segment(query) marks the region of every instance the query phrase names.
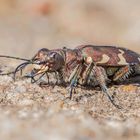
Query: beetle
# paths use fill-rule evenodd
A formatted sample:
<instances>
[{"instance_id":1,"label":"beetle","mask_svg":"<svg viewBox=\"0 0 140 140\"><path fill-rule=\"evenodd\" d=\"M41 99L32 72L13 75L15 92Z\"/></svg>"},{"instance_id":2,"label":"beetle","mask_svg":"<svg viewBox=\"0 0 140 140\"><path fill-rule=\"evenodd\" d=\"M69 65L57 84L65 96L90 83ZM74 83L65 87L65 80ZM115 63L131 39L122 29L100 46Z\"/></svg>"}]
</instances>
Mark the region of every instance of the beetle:
<instances>
[{"instance_id":1,"label":"beetle","mask_svg":"<svg viewBox=\"0 0 140 140\"><path fill-rule=\"evenodd\" d=\"M72 94L75 86L78 84L87 86L86 85L92 83L89 81L93 80L95 86L95 83L100 86L104 94L108 97L112 104L118 108L120 108L119 106L115 104L113 99L109 94L108 87L107 89L107 84L111 82L117 82L124 81L131 76L135 75L140 74L140 55L137 53L127 49L119 47L111 46L104 46L87 45L83 45L79 46L74 49L70 49L66 48L53 50L42 51L41 54L43 54L42 57L38 57L40 53L36 53L38 54L34 57L34 62L40 62L36 65L40 65L36 69L31 72L33 76L37 74L48 72L52 72L57 71L61 79L64 83L67 76L70 90L70 98L72 98Z\"/></svg>"}]
</instances>

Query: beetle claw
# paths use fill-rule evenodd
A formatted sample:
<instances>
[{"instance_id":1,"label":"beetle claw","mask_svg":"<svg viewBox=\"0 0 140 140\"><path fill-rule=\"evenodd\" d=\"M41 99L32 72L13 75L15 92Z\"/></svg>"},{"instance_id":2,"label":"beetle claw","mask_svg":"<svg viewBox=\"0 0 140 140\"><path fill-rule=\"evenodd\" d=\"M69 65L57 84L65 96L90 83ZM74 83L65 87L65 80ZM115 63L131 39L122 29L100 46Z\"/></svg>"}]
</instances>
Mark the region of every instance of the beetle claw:
<instances>
[{"instance_id":1,"label":"beetle claw","mask_svg":"<svg viewBox=\"0 0 140 140\"><path fill-rule=\"evenodd\" d=\"M103 92L108 98L109 100L116 108L121 109L122 109L122 107L116 104L115 103L113 98L109 95L108 88L105 86L101 86L101 88Z\"/></svg>"},{"instance_id":2,"label":"beetle claw","mask_svg":"<svg viewBox=\"0 0 140 140\"><path fill-rule=\"evenodd\" d=\"M69 97L71 101L72 98L73 88L70 88L69 96L70 95Z\"/></svg>"}]
</instances>

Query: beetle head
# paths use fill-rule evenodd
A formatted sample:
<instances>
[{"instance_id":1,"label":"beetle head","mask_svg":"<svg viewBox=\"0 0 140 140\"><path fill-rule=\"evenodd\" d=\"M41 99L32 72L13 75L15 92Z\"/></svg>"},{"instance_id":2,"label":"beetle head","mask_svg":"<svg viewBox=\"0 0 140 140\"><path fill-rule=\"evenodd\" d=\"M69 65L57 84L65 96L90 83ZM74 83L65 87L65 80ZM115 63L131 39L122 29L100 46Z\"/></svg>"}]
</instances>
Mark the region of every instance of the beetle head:
<instances>
[{"instance_id":1,"label":"beetle head","mask_svg":"<svg viewBox=\"0 0 140 140\"><path fill-rule=\"evenodd\" d=\"M59 71L64 65L64 57L58 52L60 51L51 50L53 51L45 50L40 50L36 56L35 56L33 60L35 60L33 61L38 63L39 64L35 64L34 67L34 74L38 74L46 72L52 72Z\"/></svg>"}]
</instances>

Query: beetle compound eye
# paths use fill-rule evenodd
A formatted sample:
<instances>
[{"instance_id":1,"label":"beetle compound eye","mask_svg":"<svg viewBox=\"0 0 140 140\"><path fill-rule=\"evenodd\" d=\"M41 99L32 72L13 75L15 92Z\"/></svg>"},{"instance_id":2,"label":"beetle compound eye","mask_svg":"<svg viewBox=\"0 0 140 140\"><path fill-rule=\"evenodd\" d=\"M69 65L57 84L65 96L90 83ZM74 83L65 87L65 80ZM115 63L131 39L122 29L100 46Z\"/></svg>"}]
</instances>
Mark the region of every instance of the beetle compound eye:
<instances>
[{"instance_id":1,"label":"beetle compound eye","mask_svg":"<svg viewBox=\"0 0 140 140\"><path fill-rule=\"evenodd\" d=\"M55 52L52 52L48 55L47 59L50 63L54 63L59 59L57 59L59 55L59 54Z\"/></svg>"},{"instance_id":2,"label":"beetle compound eye","mask_svg":"<svg viewBox=\"0 0 140 140\"><path fill-rule=\"evenodd\" d=\"M58 54L54 52L52 53L51 53L50 57L52 58L56 58L54 57Z\"/></svg>"}]
</instances>

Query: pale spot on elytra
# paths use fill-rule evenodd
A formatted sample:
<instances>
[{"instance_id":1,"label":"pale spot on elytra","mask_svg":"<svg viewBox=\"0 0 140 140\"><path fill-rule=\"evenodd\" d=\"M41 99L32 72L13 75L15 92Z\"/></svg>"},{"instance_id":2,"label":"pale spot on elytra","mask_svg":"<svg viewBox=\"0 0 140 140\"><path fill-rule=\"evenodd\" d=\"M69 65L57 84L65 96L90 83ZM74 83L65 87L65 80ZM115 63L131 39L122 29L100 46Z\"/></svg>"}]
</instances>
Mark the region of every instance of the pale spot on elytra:
<instances>
[{"instance_id":1,"label":"pale spot on elytra","mask_svg":"<svg viewBox=\"0 0 140 140\"><path fill-rule=\"evenodd\" d=\"M123 65L129 64L126 62L126 60L123 55L124 53L124 51L119 49L120 54L118 54L118 56L120 60L118 63L118 64Z\"/></svg>"},{"instance_id":2,"label":"pale spot on elytra","mask_svg":"<svg viewBox=\"0 0 140 140\"><path fill-rule=\"evenodd\" d=\"M138 59L140 63L140 56Z\"/></svg>"},{"instance_id":3,"label":"pale spot on elytra","mask_svg":"<svg viewBox=\"0 0 140 140\"><path fill-rule=\"evenodd\" d=\"M87 57L85 61L86 61L87 64L91 64L93 61L91 57Z\"/></svg>"},{"instance_id":4,"label":"pale spot on elytra","mask_svg":"<svg viewBox=\"0 0 140 140\"><path fill-rule=\"evenodd\" d=\"M104 64L102 63L107 63L110 59L110 57L108 55L104 54L103 53L102 60L97 63L99 63Z\"/></svg>"}]
</instances>

